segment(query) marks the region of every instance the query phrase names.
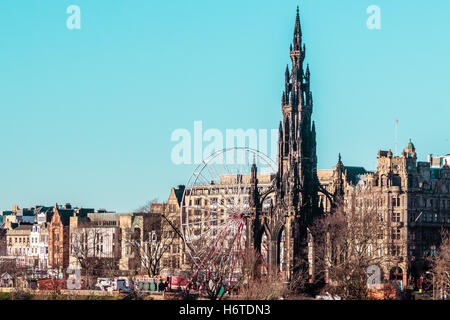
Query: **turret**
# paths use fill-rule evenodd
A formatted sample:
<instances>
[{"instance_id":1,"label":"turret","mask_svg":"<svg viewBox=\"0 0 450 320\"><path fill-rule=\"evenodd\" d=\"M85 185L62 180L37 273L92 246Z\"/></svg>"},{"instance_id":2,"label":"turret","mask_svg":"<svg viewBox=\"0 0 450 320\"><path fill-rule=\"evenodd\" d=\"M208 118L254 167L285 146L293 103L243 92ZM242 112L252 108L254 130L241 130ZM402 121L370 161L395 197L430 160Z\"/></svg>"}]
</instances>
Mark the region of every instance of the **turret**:
<instances>
[{"instance_id":1,"label":"turret","mask_svg":"<svg viewBox=\"0 0 450 320\"><path fill-rule=\"evenodd\" d=\"M260 206L260 196L258 188L257 169L257 167L255 161L255 157L251 168L250 189L249 205L250 207L256 209L255 213L259 212Z\"/></svg>"},{"instance_id":2,"label":"turret","mask_svg":"<svg viewBox=\"0 0 450 320\"><path fill-rule=\"evenodd\" d=\"M410 139L407 145L404 150L402 155L406 158L417 158L416 150L414 145Z\"/></svg>"}]
</instances>

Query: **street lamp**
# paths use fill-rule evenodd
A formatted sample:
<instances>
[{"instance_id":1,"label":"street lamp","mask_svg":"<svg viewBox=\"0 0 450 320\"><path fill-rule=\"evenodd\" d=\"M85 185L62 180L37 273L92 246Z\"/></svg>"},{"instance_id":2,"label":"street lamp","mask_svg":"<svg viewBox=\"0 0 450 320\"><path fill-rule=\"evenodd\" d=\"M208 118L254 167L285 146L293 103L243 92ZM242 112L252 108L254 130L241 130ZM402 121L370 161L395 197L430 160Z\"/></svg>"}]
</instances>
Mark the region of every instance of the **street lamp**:
<instances>
[{"instance_id":1,"label":"street lamp","mask_svg":"<svg viewBox=\"0 0 450 320\"><path fill-rule=\"evenodd\" d=\"M424 272L427 274L431 274L432 275L432 279L433 293L433 300L435 300L435 277L433 272L428 271Z\"/></svg>"}]
</instances>

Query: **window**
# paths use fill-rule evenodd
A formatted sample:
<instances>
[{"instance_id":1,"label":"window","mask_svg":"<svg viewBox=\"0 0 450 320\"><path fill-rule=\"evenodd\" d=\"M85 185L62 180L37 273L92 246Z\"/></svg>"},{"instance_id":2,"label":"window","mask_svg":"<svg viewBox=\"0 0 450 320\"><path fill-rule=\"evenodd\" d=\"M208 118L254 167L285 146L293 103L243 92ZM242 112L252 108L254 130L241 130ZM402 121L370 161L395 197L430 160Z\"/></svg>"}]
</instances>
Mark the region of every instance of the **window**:
<instances>
[{"instance_id":1,"label":"window","mask_svg":"<svg viewBox=\"0 0 450 320\"><path fill-rule=\"evenodd\" d=\"M427 246L425 244L424 246L423 244L422 249L421 255L424 257L426 257L428 254Z\"/></svg>"},{"instance_id":2,"label":"window","mask_svg":"<svg viewBox=\"0 0 450 320\"><path fill-rule=\"evenodd\" d=\"M401 254L400 250L400 246L398 245L392 245L391 248L391 255L394 256L399 256Z\"/></svg>"},{"instance_id":3,"label":"window","mask_svg":"<svg viewBox=\"0 0 450 320\"><path fill-rule=\"evenodd\" d=\"M391 238L394 240L399 240L400 238L401 232L400 228L394 228L393 230L392 228L391 234Z\"/></svg>"},{"instance_id":4,"label":"window","mask_svg":"<svg viewBox=\"0 0 450 320\"><path fill-rule=\"evenodd\" d=\"M396 175L393 176L393 186L401 186L401 178L400 176L396 174ZM395 167L397 167L396 170L398 170L398 166Z\"/></svg>"},{"instance_id":5,"label":"window","mask_svg":"<svg viewBox=\"0 0 450 320\"><path fill-rule=\"evenodd\" d=\"M383 213L382 212L378 212L377 216L377 220L382 222L384 220L383 217Z\"/></svg>"},{"instance_id":6,"label":"window","mask_svg":"<svg viewBox=\"0 0 450 320\"><path fill-rule=\"evenodd\" d=\"M400 222L400 213L398 212L393 212L392 215L392 222Z\"/></svg>"},{"instance_id":7,"label":"window","mask_svg":"<svg viewBox=\"0 0 450 320\"><path fill-rule=\"evenodd\" d=\"M432 245L430 248L430 256L435 257L436 255L436 246Z\"/></svg>"},{"instance_id":8,"label":"window","mask_svg":"<svg viewBox=\"0 0 450 320\"><path fill-rule=\"evenodd\" d=\"M392 205L393 207L397 207L400 206L400 197L396 196L398 197L394 197L390 200L392 200Z\"/></svg>"}]
</instances>

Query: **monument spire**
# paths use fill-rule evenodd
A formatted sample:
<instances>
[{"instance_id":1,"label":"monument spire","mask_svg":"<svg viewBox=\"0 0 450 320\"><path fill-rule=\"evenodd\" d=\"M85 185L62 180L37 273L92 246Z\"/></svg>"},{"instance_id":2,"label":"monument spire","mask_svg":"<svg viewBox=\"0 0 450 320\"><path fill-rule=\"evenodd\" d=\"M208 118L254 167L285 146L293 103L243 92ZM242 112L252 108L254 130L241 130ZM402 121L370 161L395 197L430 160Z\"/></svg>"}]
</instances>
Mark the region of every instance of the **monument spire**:
<instances>
[{"instance_id":1,"label":"monument spire","mask_svg":"<svg viewBox=\"0 0 450 320\"><path fill-rule=\"evenodd\" d=\"M299 11L299 7L297 6L296 20L295 25L294 34L294 38L293 42L294 46L293 49L296 50L300 51L301 50L302 34L301 28Z\"/></svg>"}]
</instances>

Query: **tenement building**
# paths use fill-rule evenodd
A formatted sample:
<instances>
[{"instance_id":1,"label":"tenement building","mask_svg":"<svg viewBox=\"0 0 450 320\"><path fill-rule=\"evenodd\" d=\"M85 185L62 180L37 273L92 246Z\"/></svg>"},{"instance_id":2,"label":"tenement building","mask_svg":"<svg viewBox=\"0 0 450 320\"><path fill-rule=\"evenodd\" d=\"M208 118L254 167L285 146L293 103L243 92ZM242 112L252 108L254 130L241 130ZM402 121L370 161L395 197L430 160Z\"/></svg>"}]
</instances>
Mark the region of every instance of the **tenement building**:
<instances>
[{"instance_id":1,"label":"tenement building","mask_svg":"<svg viewBox=\"0 0 450 320\"><path fill-rule=\"evenodd\" d=\"M200 222L197 229L193 231L196 236L206 232L211 228L217 226L217 221L222 219L225 215L225 207L230 204L238 202L244 206L248 206L251 202L249 192L251 188L252 174L245 174L241 175L231 174L221 174L218 183L212 184L200 184L192 186L185 194L190 195L184 199L187 203L183 204L192 215L193 223ZM172 188L169 198L161 213L163 213L171 223L163 223L163 235L165 239L171 238L170 247L164 252L161 262L161 270L164 274L179 275L184 275L192 267L183 240L176 232L180 232L180 215L185 187L180 185L176 188ZM272 187L272 183L275 176L274 174L266 174L253 172L254 178L258 180L258 193L264 193ZM262 205L267 209L270 205L270 196ZM215 217L215 219L211 219L210 214L216 212L222 212ZM237 182L239 178L240 191ZM158 211L152 208L152 212Z\"/></svg>"},{"instance_id":2,"label":"tenement building","mask_svg":"<svg viewBox=\"0 0 450 320\"><path fill-rule=\"evenodd\" d=\"M383 265L384 280L401 280L403 286L419 278L429 266L427 258L435 255L441 239L441 233L444 228L448 229L450 225L450 168L447 164L437 168L432 168L430 162L418 162L414 144L410 141L400 156L394 156L391 151L378 151L376 172L364 172L355 168L349 168L358 174L350 176L340 160L334 169L324 173L323 186L331 191L341 190L347 211L365 210L378 217L380 221L384 221L386 228L382 233L383 244L376 254L386 256L389 262ZM330 211L331 207L327 205L324 212Z\"/></svg>"}]
</instances>

